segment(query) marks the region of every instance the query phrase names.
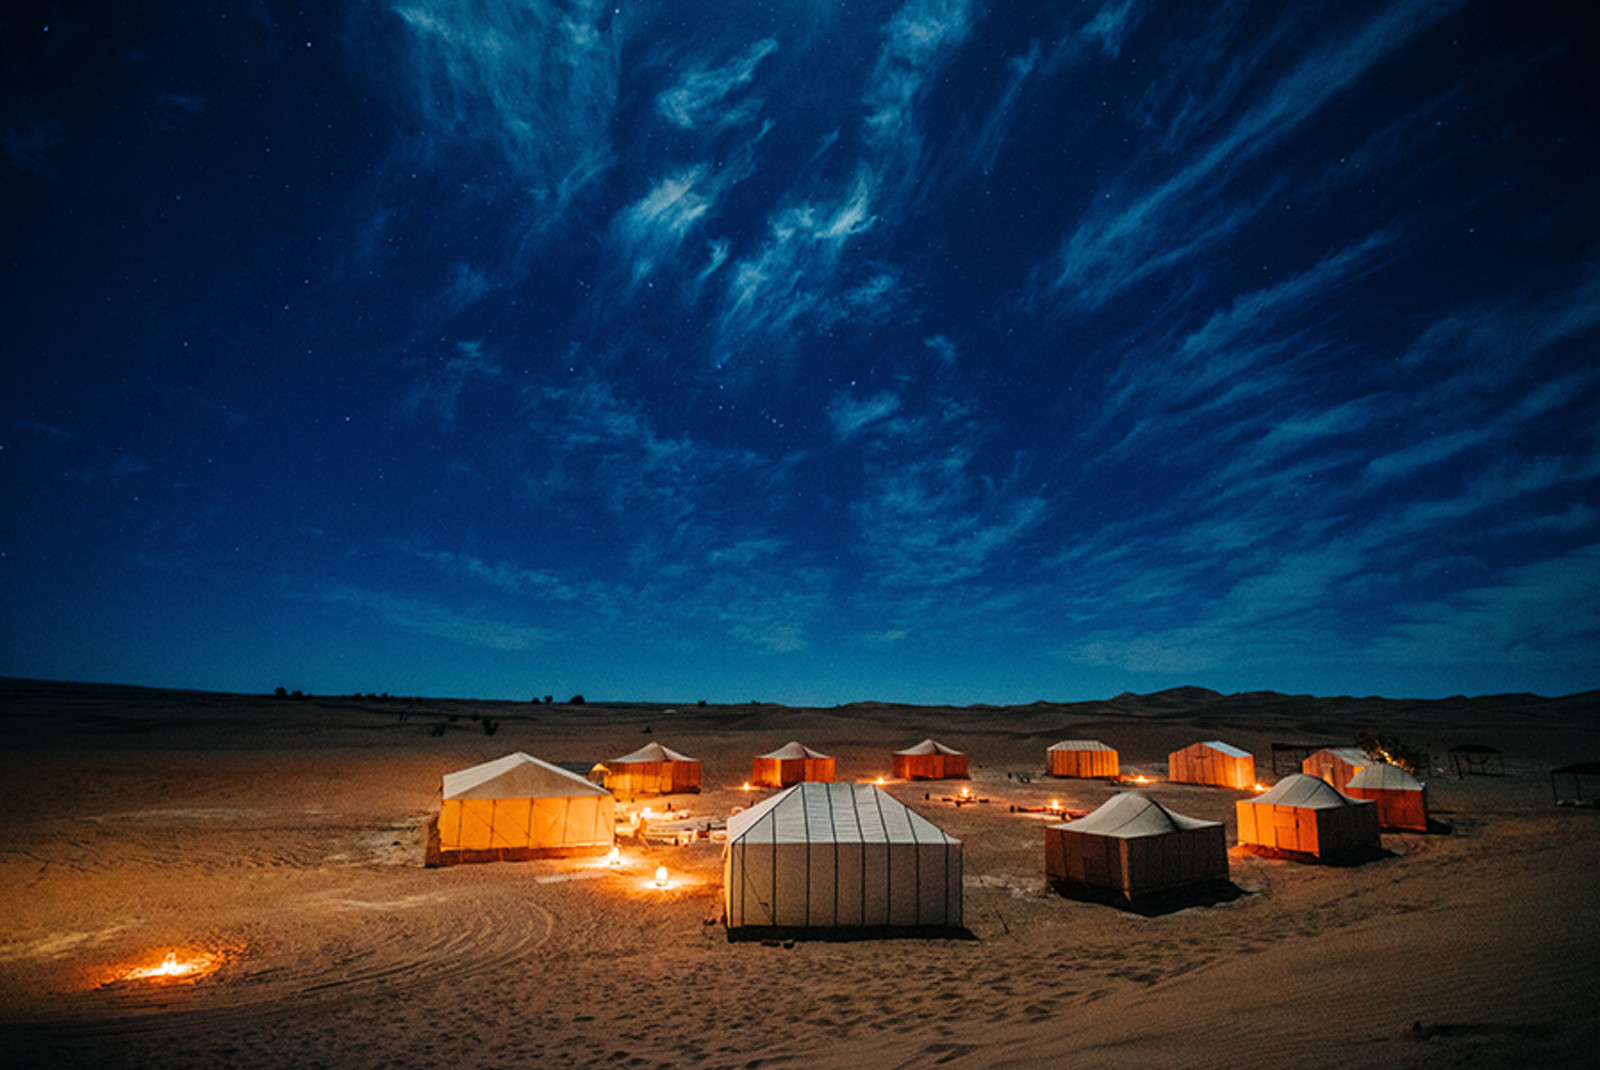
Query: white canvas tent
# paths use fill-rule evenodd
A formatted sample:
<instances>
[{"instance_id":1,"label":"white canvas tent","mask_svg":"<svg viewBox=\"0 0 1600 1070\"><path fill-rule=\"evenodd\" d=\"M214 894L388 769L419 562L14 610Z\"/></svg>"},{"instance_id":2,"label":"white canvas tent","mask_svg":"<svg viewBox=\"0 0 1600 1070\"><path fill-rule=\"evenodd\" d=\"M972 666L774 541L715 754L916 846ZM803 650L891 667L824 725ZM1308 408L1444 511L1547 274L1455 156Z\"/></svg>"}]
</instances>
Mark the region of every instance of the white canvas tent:
<instances>
[{"instance_id":1,"label":"white canvas tent","mask_svg":"<svg viewBox=\"0 0 1600 1070\"><path fill-rule=\"evenodd\" d=\"M932 739L926 739L919 743L893 753L892 760L893 775L900 779L932 779L965 778L969 776L967 755Z\"/></svg>"},{"instance_id":2,"label":"white canvas tent","mask_svg":"<svg viewBox=\"0 0 1600 1070\"><path fill-rule=\"evenodd\" d=\"M1196 884L1228 879L1228 862L1224 825L1173 813L1154 800L1138 792L1120 792L1089 814L1078 820L1045 828L1047 878L1058 884L1119 893L1128 899Z\"/></svg>"},{"instance_id":3,"label":"white canvas tent","mask_svg":"<svg viewBox=\"0 0 1600 1070\"><path fill-rule=\"evenodd\" d=\"M809 782L798 784L729 819L724 862L724 895L728 928L765 927L821 929L873 927L959 927L962 923L963 844L873 785Z\"/></svg>"},{"instance_id":4,"label":"white canvas tent","mask_svg":"<svg viewBox=\"0 0 1600 1070\"><path fill-rule=\"evenodd\" d=\"M1242 749L1220 741L1213 740L1193 744L1169 754L1168 777L1172 782L1219 786L1241 790L1251 790L1255 784L1253 755Z\"/></svg>"},{"instance_id":5,"label":"white canvas tent","mask_svg":"<svg viewBox=\"0 0 1600 1070\"><path fill-rule=\"evenodd\" d=\"M701 765L699 761L652 741L634 752L606 763L605 786L618 796L629 796L641 794L670 794L680 792L699 792L701 788Z\"/></svg>"},{"instance_id":6,"label":"white canvas tent","mask_svg":"<svg viewBox=\"0 0 1600 1070\"><path fill-rule=\"evenodd\" d=\"M1308 774L1289 774L1270 790L1255 798L1235 801L1239 843L1322 856L1379 845L1381 841L1376 802L1348 797L1323 780Z\"/></svg>"},{"instance_id":7,"label":"white canvas tent","mask_svg":"<svg viewBox=\"0 0 1600 1070\"><path fill-rule=\"evenodd\" d=\"M1315 752L1301 762L1301 773L1321 778L1336 789L1343 791L1353 776L1362 769L1373 764L1373 760L1364 751L1354 747L1330 747Z\"/></svg>"},{"instance_id":8,"label":"white canvas tent","mask_svg":"<svg viewBox=\"0 0 1600 1070\"><path fill-rule=\"evenodd\" d=\"M565 854L599 853L609 849L614 841L615 802L610 792L571 772L520 752L443 776L441 809L435 825L436 839L428 854L436 862L511 860Z\"/></svg>"},{"instance_id":9,"label":"white canvas tent","mask_svg":"<svg viewBox=\"0 0 1600 1070\"><path fill-rule=\"evenodd\" d=\"M1405 770L1394 764L1379 762L1364 767L1352 776L1344 790L1351 797L1372 800L1377 804L1380 828L1386 830L1428 831L1428 811L1425 785Z\"/></svg>"}]
</instances>

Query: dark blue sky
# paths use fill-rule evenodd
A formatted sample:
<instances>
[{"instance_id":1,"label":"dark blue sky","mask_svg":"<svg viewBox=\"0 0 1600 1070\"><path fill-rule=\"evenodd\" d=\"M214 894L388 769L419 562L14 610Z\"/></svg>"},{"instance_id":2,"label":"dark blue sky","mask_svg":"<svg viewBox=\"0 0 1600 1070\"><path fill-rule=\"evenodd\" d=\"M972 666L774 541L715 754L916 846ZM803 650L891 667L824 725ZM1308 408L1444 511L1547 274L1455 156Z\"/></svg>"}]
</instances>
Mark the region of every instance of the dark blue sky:
<instances>
[{"instance_id":1,"label":"dark blue sky","mask_svg":"<svg viewBox=\"0 0 1600 1070\"><path fill-rule=\"evenodd\" d=\"M0 393L0 674L230 689L694 700L1005 702L1087 698L1174 685L1408 696L1600 688L1600 16L1572 2L1226 3L1048 2L431 2L206 5L152 0L113 5L7 3L0 25L3 378Z\"/></svg>"}]
</instances>

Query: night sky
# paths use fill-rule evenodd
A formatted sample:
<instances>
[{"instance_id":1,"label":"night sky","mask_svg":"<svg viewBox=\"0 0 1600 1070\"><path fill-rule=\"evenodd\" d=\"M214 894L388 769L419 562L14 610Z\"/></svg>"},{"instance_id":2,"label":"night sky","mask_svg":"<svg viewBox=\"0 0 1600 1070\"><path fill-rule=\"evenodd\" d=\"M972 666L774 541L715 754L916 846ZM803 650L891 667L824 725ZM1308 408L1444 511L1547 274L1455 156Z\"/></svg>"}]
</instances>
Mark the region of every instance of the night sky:
<instances>
[{"instance_id":1,"label":"night sky","mask_svg":"<svg viewBox=\"0 0 1600 1070\"><path fill-rule=\"evenodd\" d=\"M1001 703L1092 698L1176 686L1417 697L1600 688L1600 13L1570 0L1358 3L712 0L5 4L0 30L0 675L217 689L688 701Z\"/></svg>"}]
</instances>

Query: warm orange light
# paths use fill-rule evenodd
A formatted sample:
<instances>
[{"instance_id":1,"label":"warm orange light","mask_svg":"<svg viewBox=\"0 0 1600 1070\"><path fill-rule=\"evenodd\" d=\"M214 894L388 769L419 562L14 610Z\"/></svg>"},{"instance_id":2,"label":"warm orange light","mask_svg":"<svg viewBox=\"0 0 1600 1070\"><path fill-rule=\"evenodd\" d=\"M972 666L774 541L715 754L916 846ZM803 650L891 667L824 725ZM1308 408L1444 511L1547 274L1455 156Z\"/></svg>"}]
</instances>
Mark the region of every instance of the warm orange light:
<instances>
[{"instance_id":1,"label":"warm orange light","mask_svg":"<svg viewBox=\"0 0 1600 1070\"><path fill-rule=\"evenodd\" d=\"M620 866L621 862L620 848L613 845L606 859L607 865L614 867Z\"/></svg>"},{"instance_id":2,"label":"warm orange light","mask_svg":"<svg viewBox=\"0 0 1600 1070\"><path fill-rule=\"evenodd\" d=\"M656 871L655 876L655 883L657 888L667 888L669 881L669 874L666 866L659 866Z\"/></svg>"},{"instance_id":3,"label":"warm orange light","mask_svg":"<svg viewBox=\"0 0 1600 1070\"><path fill-rule=\"evenodd\" d=\"M742 786L742 791L748 792L752 790L750 782L746 781Z\"/></svg>"},{"instance_id":4,"label":"warm orange light","mask_svg":"<svg viewBox=\"0 0 1600 1070\"><path fill-rule=\"evenodd\" d=\"M886 782L884 777L880 775L876 779L875 783L879 786L883 786Z\"/></svg>"},{"instance_id":5,"label":"warm orange light","mask_svg":"<svg viewBox=\"0 0 1600 1070\"><path fill-rule=\"evenodd\" d=\"M116 973L108 984L123 981L162 981L187 978L195 979L215 971L224 961L224 955L205 952L189 952L181 959L177 950L167 953L158 965L131 967Z\"/></svg>"},{"instance_id":6,"label":"warm orange light","mask_svg":"<svg viewBox=\"0 0 1600 1070\"><path fill-rule=\"evenodd\" d=\"M961 797L964 799L970 797L970 791L968 787L964 786L960 789Z\"/></svg>"},{"instance_id":7,"label":"warm orange light","mask_svg":"<svg viewBox=\"0 0 1600 1070\"><path fill-rule=\"evenodd\" d=\"M1266 791L1266 786L1258 782L1254 786L1254 792L1260 793Z\"/></svg>"}]
</instances>

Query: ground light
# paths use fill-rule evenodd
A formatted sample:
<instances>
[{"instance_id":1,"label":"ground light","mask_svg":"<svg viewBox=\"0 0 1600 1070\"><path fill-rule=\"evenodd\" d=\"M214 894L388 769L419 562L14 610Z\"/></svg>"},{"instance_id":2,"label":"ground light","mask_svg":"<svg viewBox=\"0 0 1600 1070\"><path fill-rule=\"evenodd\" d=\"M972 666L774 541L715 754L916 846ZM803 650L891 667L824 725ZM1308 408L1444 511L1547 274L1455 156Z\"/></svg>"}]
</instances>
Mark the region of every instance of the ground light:
<instances>
[{"instance_id":1,"label":"ground light","mask_svg":"<svg viewBox=\"0 0 1600 1070\"><path fill-rule=\"evenodd\" d=\"M659 866L656 870L655 875L655 885L659 888L666 888L669 883L669 873L667 867L663 866Z\"/></svg>"},{"instance_id":2,"label":"ground light","mask_svg":"<svg viewBox=\"0 0 1600 1070\"><path fill-rule=\"evenodd\" d=\"M105 985L129 982L148 982L157 983L197 980L214 972L226 961L226 956L220 953L192 950L175 950L167 952L159 963L129 966L115 971Z\"/></svg>"}]
</instances>

